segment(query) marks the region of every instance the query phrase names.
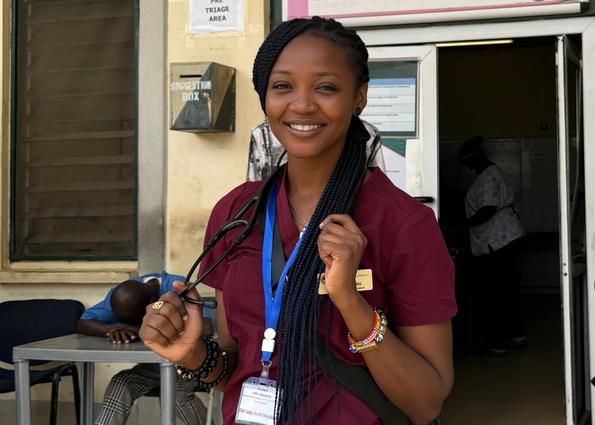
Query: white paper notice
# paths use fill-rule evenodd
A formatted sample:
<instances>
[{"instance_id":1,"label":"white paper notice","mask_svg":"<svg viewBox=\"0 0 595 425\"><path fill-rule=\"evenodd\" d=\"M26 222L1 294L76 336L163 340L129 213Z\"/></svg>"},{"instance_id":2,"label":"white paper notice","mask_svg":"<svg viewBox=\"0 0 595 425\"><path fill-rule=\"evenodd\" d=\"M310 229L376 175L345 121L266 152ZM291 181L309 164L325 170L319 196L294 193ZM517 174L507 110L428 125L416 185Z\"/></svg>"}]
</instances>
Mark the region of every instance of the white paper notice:
<instances>
[{"instance_id":1,"label":"white paper notice","mask_svg":"<svg viewBox=\"0 0 595 425\"><path fill-rule=\"evenodd\" d=\"M241 31L242 27L243 0L189 0L189 25L191 33L208 32Z\"/></svg>"},{"instance_id":2,"label":"white paper notice","mask_svg":"<svg viewBox=\"0 0 595 425\"><path fill-rule=\"evenodd\" d=\"M416 128L416 78L373 78L369 81L367 104L361 116L364 119L374 125L382 132L415 132Z\"/></svg>"},{"instance_id":3,"label":"white paper notice","mask_svg":"<svg viewBox=\"0 0 595 425\"><path fill-rule=\"evenodd\" d=\"M406 190L406 158L402 155L385 146L382 147L385 162L386 174L395 186L403 190Z\"/></svg>"}]
</instances>

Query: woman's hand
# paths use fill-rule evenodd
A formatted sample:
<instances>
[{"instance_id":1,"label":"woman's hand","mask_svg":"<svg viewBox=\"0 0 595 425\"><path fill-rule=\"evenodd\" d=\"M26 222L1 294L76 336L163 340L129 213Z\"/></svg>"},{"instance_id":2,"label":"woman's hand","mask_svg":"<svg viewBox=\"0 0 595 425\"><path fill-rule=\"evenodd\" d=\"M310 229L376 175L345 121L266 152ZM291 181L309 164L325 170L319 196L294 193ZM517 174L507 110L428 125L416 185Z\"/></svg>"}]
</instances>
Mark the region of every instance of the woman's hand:
<instances>
[{"instance_id":1,"label":"woman's hand","mask_svg":"<svg viewBox=\"0 0 595 425\"><path fill-rule=\"evenodd\" d=\"M175 291L171 291L161 296L158 302L148 305L140 330L139 335L143 342L157 354L175 363L190 369L196 369L204 360L206 350L200 338L203 329L202 314L202 308L192 304L183 302L178 294L186 288L182 282L174 282ZM188 294L194 298L199 298L194 289ZM163 303L158 309L159 302Z\"/></svg>"},{"instance_id":2,"label":"woman's hand","mask_svg":"<svg viewBox=\"0 0 595 425\"><path fill-rule=\"evenodd\" d=\"M340 310L342 305L347 305L355 299L358 295L355 282L355 278L363 252L367 244L367 238L349 215L333 214L325 218L320 225L321 231L318 241L319 255L325 266L325 285L331 299Z\"/></svg>"}]
</instances>

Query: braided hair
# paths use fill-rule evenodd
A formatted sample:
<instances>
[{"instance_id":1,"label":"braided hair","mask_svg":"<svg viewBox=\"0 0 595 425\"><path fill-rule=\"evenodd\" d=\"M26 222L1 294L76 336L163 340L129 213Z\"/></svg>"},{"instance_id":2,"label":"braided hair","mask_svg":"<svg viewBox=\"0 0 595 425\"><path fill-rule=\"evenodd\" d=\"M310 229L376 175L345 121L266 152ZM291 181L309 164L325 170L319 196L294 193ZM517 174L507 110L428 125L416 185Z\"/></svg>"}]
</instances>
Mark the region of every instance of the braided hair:
<instances>
[{"instance_id":1,"label":"braided hair","mask_svg":"<svg viewBox=\"0 0 595 425\"><path fill-rule=\"evenodd\" d=\"M260 46L253 65L253 84L256 92L258 93L262 109L266 113L265 105L268 82L272 68L283 48L294 38L305 33L323 38L343 48L349 52L347 59L351 62L356 78L356 83L358 87L363 84L369 82L368 57L366 46L354 30L346 28L338 22L332 19L326 19L316 16L310 19L299 18L283 22L273 30Z\"/></svg>"},{"instance_id":2,"label":"braided hair","mask_svg":"<svg viewBox=\"0 0 595 425\"><path fill-rule=\"evenodd\" d=\"M343 214L351 212L355 196L367 169L366 145L369 135L360 119L354 115L351 120L345 145L333 172L328 181L303 236L302 242L284 288L280 319L278 326L278 342L280 361L278 384L283 396L279 401L276 413L278 423L303 423L312 421L312 391L316 386L316 363L317 337L322 299L317 292L319 273L325 270L318 253L317 241L320 234L319 223L330 214ZM365 45L356 33L331 19L315 17L311 19L296 19L282 23L270 34L259 49L253 68L253 82L264 111L268 81L271 70L283 48L296 36L306 34L323 38L343 48L355 74L358 87L369 81L368 54ZM296 417L296 411L302 406L302 417Z\"/></svg>"}]
</instances>

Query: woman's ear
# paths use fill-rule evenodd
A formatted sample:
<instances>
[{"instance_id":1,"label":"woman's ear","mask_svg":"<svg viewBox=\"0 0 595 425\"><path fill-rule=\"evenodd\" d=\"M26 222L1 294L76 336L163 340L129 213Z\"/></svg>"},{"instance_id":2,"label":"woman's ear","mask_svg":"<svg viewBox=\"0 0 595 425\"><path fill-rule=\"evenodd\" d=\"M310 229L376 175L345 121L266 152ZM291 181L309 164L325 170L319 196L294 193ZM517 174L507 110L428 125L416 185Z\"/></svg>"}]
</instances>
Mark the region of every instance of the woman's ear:
<instances>
[{"instance_id":1,"label":"woman's ear","mask_svg":"<svg viewBox=\"0 0 595 425\"><path fill-rule=\"evenodd\" d=\"M354 114L358 116L359 116L365 107L367 103L367 98L368 84L366 83L364 84L363 84L359 87L358 88L356 92L355 103L355 107Z\"/></svg>"}]
</instances>

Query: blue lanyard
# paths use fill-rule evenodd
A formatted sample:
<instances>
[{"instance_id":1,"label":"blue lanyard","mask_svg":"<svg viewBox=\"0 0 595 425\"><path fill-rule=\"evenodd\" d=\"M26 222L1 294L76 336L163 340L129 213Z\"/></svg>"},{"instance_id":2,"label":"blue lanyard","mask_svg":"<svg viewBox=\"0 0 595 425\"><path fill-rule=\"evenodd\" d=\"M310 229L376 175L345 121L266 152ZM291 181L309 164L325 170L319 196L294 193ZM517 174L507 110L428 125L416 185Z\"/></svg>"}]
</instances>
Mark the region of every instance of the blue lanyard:
<instances>
[{"instance_id":1,"label":"blue lanyard","mask_svg":"<svg viewBox=\"0 0 595 425\"><path fill-rule=\"evenodd\" d=\"M269 363L274 349L274 341L276 334L276 330L281 308L283 294L283 290L287 275L296 258L302 240L301 236L285 265L278 282L277 288L274 297L272 291L272 265L273 247L274 229L276 217L276 203L279 183L277 180L271 189L267 202L264 234L263 239L262 262L263 284L265 303L265 340L263 340L261 361Z\"/></svg>"}]
</instances>

